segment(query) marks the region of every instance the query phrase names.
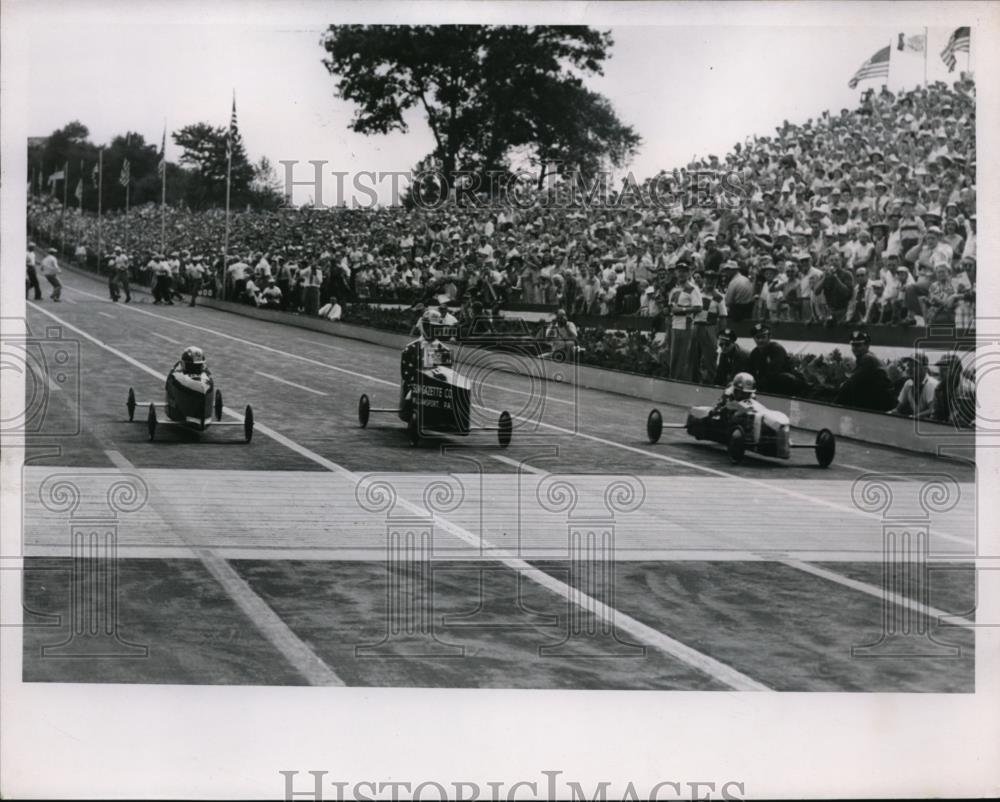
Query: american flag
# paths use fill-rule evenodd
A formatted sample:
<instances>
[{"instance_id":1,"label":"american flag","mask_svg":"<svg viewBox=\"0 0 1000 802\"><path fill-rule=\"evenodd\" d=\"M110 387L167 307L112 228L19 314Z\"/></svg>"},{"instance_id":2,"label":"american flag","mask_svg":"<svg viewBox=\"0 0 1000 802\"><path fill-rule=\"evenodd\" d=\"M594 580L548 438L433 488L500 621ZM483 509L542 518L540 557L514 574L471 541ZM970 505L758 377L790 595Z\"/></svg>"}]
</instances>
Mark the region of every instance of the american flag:
<instances>
[{"instance_id":1,"label":"american flag","mask_svg":"<svg viewBox=\"0 0 1000 802\"><path fill-rule=\"evenodd\" d=\"M238 136L237 117L235 98L235 92L233 96L231 118L227 136L226 147L227 159L231 159L233 153L235 140Z\"/></svg>"},{"instance_id":2,"label":"american flag","mask_svg":"<svg viewBox=\"0 0 1000 802\"><path fill-rule=\"evenodd\" d=\"M849 88L855 89L860 81L878 77L888 77L889 71L890 47L886 46L878 51L870 58L864 62L849 82Z\"/></svg>"},{"instance_id":3,"label":"american flag","mask_svg":"<svg viewBox=\"0 0 1000 802\"><path fill-rule=\"evenodd\" d=\"M128 186L130 182L130 164L128 158L126 157L123 163L119 179L119 184L124 187Z\"/></svg>"},{"instance_id":4,"label":"american flag","mask_svg":"<svg viewBox=\"0 0 1000 802\"><path fill-rule=\"evenodd\" d=\"M164 126L163 136L161 142L160 159L158 165L158 173L162 178L165 174L166 167L165 150L165 142L166 130Z\"/></svg>"},{"instance_id":5,"label":"american flag","mask_svg":"<svg viewBox=\"0 0 1000 802\"><path fill-rule=\"evenodd\" d=\"M92 172L92 181L94 186L98 186L99 174L99 163L95 163Z\"/></svg>"},{"instance_id":6,"label":"american flag","mask_svg":"<svg viewBox=\"0 0 1000 802\"><path fill-rule=\"evenodd\" d=\"M964 52L968 53L970 49L970 28L966 26L957 28L953 33L941 54L942 61L948 66L950 72L954 71L956 64L956 59L954 54L957 52Z\"/></svg>"}]
</instances>

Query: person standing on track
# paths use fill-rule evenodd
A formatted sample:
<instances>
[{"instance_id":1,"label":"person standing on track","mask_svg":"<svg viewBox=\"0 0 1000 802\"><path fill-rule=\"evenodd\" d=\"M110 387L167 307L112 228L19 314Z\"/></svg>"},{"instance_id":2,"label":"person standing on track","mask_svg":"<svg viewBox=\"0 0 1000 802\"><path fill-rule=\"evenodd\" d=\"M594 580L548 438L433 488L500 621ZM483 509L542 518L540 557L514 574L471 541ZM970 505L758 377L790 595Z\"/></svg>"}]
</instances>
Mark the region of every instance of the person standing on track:
<instances>
[{"instance_id":1,"label":"person standing on track","mask_svg":"<svg viewBox=\"0 0 1000 802\"><path fill-rule=\"evenodd\" d=\"M716 272L706 271L701 281L695 275L695 283L702 292L702 309L695 313L693 320L691 352L691 378L695 383L710 382L714 378L718 354L717 333L720 322L726 318L726 309L723 295L716 286Z\"/></svg>"},{"instance_id":2,"label":"person standing on track","mask_svg":"<svg viewBox=\"0 0 1000 802\"><path fill-rule=\"evenodd\" d=\"M62 285L59 277L61 270L56 255L57 249L50 247L46 256L41 263L41 269L42 273L53 288L53 291L50 297L52 301L59 302L60 300Z\"/></svg>"},{"instance_id":3,"label":"person standing on track","mask_svg":"<svg viewBox=\"0 0 1000 802\"><path fill-rule=\"evenodd\" d=\"M35 243L29 242L27 246L26 263L26 299L29 291L33 289L34 293L34 300L38 301L42 299L42 295L36 267Z\"/></svg>"},{"instance_id":4,"label":"person standing on track","mask_svg":"<svg viewBox=\"0 0 1000 802\"><path fill-rule=\"evenodd\" d=\"M314 316L318 314L320 298L320 289L323 279L323 273L314 262L308 267L303 269L300 275L303 287L303 304L305 315Z\"/></svg>"},{"instance_id":5,"label":"person standing on track","mask_svg":"<svg viewBox=\"0 0 1000 802\"><path fill-rule=\"evenodd\" d=\"M190 304L193 308L196 304L196 300L200 292L204 275L204 267L202 264L202 257L196 254L186 268L186 272L189 284L188 288L191 294Z\"/></svg>"},{"instance_id":6,"label":"person standing on track","mask_svg":"<svg viewBox=\"0 0 1000 802\"><path fill-rule=\"evenodd\" d=\"M111 297L114 302L118 301L120 291L124 293L125 297L124 302L128 304L131 300L130 285L130 271L129 258L120 247L115 247L116 254L112 263L111 286L112 293Z\"/></svg>"},{"instance_id":7,"label":"person standing on track","mask_svg":"<svg viewBox=\"0 0 1000 802\"><path fill-rule=\"evenodd\" d=\"M670 292L668 304L671 315L670 374L671 379L690 380L690 359L692 327L690 322L695 313L702 310L702 294L689 278L689 265L685 262L678 262L676 271L677 284Z\"/></svg>"}]
</instances>

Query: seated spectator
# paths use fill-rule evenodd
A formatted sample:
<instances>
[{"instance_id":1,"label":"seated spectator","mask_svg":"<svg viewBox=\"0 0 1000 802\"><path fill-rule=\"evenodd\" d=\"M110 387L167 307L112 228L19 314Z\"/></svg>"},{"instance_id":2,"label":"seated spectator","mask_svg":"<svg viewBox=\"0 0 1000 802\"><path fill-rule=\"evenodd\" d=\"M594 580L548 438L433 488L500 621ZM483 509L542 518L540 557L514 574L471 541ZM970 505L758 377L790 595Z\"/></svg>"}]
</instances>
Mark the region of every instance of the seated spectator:
<instances>
[{"instance_id":1,"label":"seated spectator","mask_svg":"<svg viewBox=\"0 0 1000 802\"><path fill-rule=\"evenodd\" d=\"M935 391L933 419L939 422L951 424L958 428L974 428L976 413L976 395L974 382L965 376L960 359L956 354L946 354L939 359L936 365L940 373L940 380Z\"/></svg>"},{"instance_id":2,"label":"seated spectator","mask_svg":"<svg viewBox=\"0 0 1000 802\"><path fill-rule=\"evenodd\" d=\"M330 301L318 310L318 316L324 319L334 321L338 321L342 320L343 310L336 297L332 297Z\"/></svg>"},{"instance_id":3,"label":"seated spectator","mask_svg":"<svg viewBox=\"0 0 1000 802\"><path fill-rule=\"evenodd\" d=\"M565 309L560 308L546 328L545 336L551 343L551 357L568 361L575 356L578 332L574 323L568 320Z\"/></svg>"},{"instance_id":4,"label":"seated spectator","mask_svg":"<svg viewBox=\"0 0 1000 802\"><path fill-rule=\"evenodd\" d=\"M892 414L920 419L933 417L936 391L939 382L928 374L928 360L925 354L921 353L916 356L907 356L900 360L907 374L907 378L898 396L896 407L889 411Z\"/></svg>"},{"instance_id":5,"label":"seated spectator","mask_svg":"<svg viewBox=\"0 0 1000 802\"><path fill-rule=\"evenodd\" d=\"M261 293L262 306L271 309L279 309L283 308L283 295L274 278L267 279L267 285Z\"/></svg>"}]
</instances>

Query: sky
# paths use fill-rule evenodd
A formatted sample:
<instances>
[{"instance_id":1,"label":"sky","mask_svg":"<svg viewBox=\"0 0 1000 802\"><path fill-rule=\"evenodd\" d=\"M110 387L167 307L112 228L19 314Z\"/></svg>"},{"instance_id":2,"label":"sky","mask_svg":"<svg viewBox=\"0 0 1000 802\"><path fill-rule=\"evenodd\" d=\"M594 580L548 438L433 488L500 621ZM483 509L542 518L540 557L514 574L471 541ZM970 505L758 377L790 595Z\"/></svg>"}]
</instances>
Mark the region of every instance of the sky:
<instances>
[{"instance_id":1,"label":"sky","mask_svg":"<svg viewBox=\"0 0 1000 802\"><path fill-rule=\"evenodd\" d=\"M296 179L312 178L309 160L325 160L329 171L406 171L433 148L433 139L419 111L409 114L410 132L367 137L348 130L354 107L335 96L335 82L323 66L320 40L328 18L309 4L308 13L216 15L179 14L160 21L149 15L97 13L88 15L55 14L41 1L30 28L29 94L27 111L29 135L42 136L76 118L89 127L93 142L104 143L125 130L139 131L148 142L159 143L165 124L169 132L199 120L226 126L234 90L241 131L250 159L296 160ZM634 126L644 143L628 169L639 179L686 163L695 155L723 155L746 136L772 134L784 119L801 123L827 109L855 108L863 88L882 84L872 80L851 91L847 84L856 69L878 49L892 42L889 89L915 86L923 80L923 56L894 49L897 34L923 34L924 27L903 22L873 26L849 26L735 25L721 28L719 18L696 25L634 24L643 19L625 15L583 21L612 32L614 43L602 75L587 79L590 86L610 99L621 119ZM949 75L939 55L954 27L969 20L935 19L929 29L928 80L956 80L959 71ZM296 187L294 202L303 203L313 195L312 186ZM335 181L324 181L324 202L334 203ZM167 157L174 162L181 154L168 135ZM386 184L379 196L386 201L390 194ZM965 68L965 54L959 54L959 70ZM976 35L971 56L974 70Z\"/></svg>"}]
</instances>

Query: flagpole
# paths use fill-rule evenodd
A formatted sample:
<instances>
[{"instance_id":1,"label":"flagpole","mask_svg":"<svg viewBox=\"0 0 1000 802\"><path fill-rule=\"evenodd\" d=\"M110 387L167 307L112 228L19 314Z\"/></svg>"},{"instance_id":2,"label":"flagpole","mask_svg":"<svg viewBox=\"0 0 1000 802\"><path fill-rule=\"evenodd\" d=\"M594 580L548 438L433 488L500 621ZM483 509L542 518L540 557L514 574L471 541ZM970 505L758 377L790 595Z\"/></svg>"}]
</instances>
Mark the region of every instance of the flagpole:
<instances>
[{"instance_id":1,"label":"flagpole","mask_svg":"<svg viewBox=\"0 0 1000 802\"><path fill-rule=\"evenodd\" d=\"M161 155L162 162L161 177L161 253L165 253L166 249L165 240L165 208L166 186L166 170L165 147L165 137L166 121L164 127L164 136L162 148L163 151Z\"/></svg>"},{"instance_id":2,"label":"flagpole","mask_svg":"<svg viewBox=\"0 0 1000 802\"><path fill-rule=\"evenodd\" d=\"M64 172L63 181L64 185L63 202L60 225L61 253L65 253L65 214L68 203L68 161L66 161L64 167Z\"/></svg>"},{"instance_id":3,"label":"flagpole","mask_svg":"<svg viewBox=\"0 0 1000 802\"><path fill-rule=\"evenodd\" d=\"M923 66L924 70L923 77L923 83L925 89L927 86L928 52L929 48L929 32L928 27L925 27L924 44L924 61Z\"/></svg>"},{"instance_id":4,"label":"flagpole","mask_svg":"<svg viewBox=\"0 0 1000 802\"><path fill-rule=\"evenodd\" d=\"M230 227L231 172L233 145L233 123L231 117L229 129L229 145L227 149L227 171L226 192L225 225L222 272L221 280L222 286L222 298L226 301L226 286L228 250ZM233 93L233 108L235 114L235 90Z\"/></svg>"},{"instance_id":5,"label":"flagpole","mask_svg":"<svg viewBox=\"0 0 1000 802\"><path fill-rule=\"evenodd\" d=\"M103 148L99 148L98 175L98 191L97 214L97 248L98 270L101 271L102 259L102 225L101 221L102 203L102 187L103 171L102 167L103 159Z\"/></svg>"}]
</instances>

